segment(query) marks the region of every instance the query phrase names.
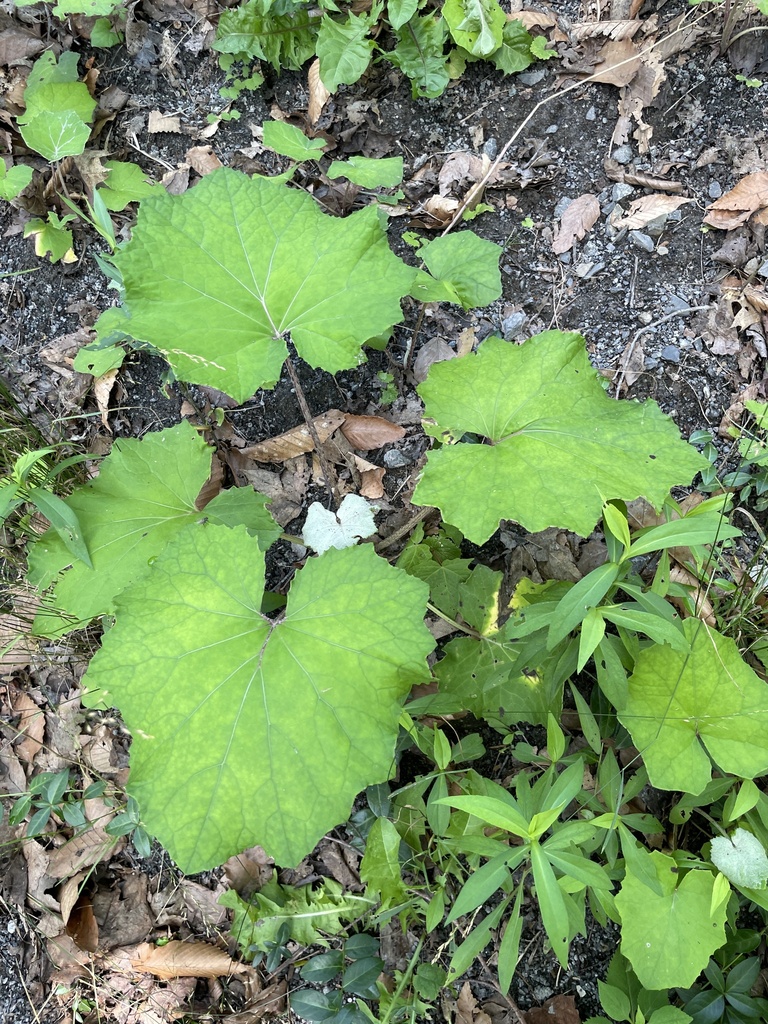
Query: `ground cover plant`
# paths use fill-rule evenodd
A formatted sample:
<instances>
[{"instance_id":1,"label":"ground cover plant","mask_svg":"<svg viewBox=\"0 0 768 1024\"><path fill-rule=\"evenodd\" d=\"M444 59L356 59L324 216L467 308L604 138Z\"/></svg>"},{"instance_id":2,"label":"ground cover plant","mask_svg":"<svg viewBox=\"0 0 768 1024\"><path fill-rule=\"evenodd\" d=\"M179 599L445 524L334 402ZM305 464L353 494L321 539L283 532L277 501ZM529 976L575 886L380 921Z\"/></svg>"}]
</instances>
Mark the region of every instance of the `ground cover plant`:
<instances>
[{"instance_id":1,"label":"ground cover plant","mask_svg":"<svg viewBox=\"0 0 768 1024\"><path fill-rule=\"evenodd\" d=\"M437 310L476 311L500 299L506 250L463 224L408 253L392 242L390 211L405 200L402 158L326 155L324 137L274 119L258 127L274 173L215 168L188 192L169 194L135 164L111 160L87 196L61 195L59 210L32 222L40 255L67 259L84 224L108 247L97 259L117 296L70 365L104 386L127 364L161 356L168 382L191 398L183 419L139 437L118 438L78 481L65 475L86 456L55 461L56 447L29 440L4 467L0 509L11 531L30 532L25 583L38 606L26 641L53 655L84 645L90 655L75 696L97 717L117 709L130 735L130 770L114 783L109 766L42 770L16 791L8 822L39 855L97 841L148 860L161 846L183 875L216 870L252 854L297 869L329 835L356 858L353 882L318 876L299 886L288 875L217 893L216 912L242 962L223 961L243 977L292 975L291 1009L305 1020L348 1022L442 1019L449 1001L473 999L464 978L492 955L494 984L509 1008L532 906L547 946L564 971L589 927L616 928L621 943L599 992L605 1020L683 1024L687 1021L762 1019L758 958L768 904L767 722L764 646L734 627L727 603L738 590L761 629L760 593L729 568L740 535L733 497L760 495L765 403L747 400L755 424L737 433L738 463L720 471L711 435L691 445L652 399L615 401L592 365L584 336L552 327L517 339L492 330L422 369L413 397L422 404L423 457L411 480L410 514L389 538L376 536L377 499L340 486L327 443L330 429L308 406L303 365L338 376L371 360L383 389L411 370L413 348L391 358L406 315L420 308L416 329ZM220 17L216 45L234 59L290 68L318 56L320 78L330 90L356 81L381 56L409 75L415 96L434 97L477 56L511 72L512 34L525 33L523 67L544 48L493 4L399 5L355 11L251 3ZM243 480L223 465L230 411L278 396L289 381L305 422L274 440L312 459L313 502L297 532L264 474ZM52 162L81 155L94 110L71 54L39 58L27 81L27 113L16 120L24 143ZM563 530L601 553L570 576L509 578L488 552L499 532L520 537ZM166 942L130 955L163 978L195 973L183 955L213 956L213 945L181 941L181 926L169 924ZM369 452L354 429L383 431L383 447L405 432L384 414L397 388L348 427L350 450ZM74 904L99 884L96 862L81 852L61 890ZM355 187L354 208L332 217L305 186L310 174L319 194L343 178ZM55 89L53 111L64 127L50 146L31 130L46 113L35 90ZM397 969L386 965L391 934L415 938ZM427 31L436 43L412 74L405 56ZM16 166L3 179L13 200L29 185ZM35 711L27 707L17 725L22 747ZM79 1015L99 1011L99 995L76 1003ZM483 214L480 189L464 211ZM138 203L135 225L116 215ZM106 3L89 13L120 18Z\"/></svg>"}]
</instances>

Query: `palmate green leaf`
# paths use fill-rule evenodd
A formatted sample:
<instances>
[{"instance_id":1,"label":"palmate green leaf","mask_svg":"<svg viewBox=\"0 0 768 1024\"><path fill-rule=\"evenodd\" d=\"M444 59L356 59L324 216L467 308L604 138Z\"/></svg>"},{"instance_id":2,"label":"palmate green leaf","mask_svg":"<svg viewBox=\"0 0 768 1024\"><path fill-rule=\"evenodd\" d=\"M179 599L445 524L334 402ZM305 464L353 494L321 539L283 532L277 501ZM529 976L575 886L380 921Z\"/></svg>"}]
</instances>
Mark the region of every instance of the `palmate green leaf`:
<instances>
[{"instance_id":1,"label":"palmate green leaf","mask_svg":"<svg viewBox=\"0 0 768 1024\"><path fill-rule=\"evenodd\" d=\"M0 161L0 199L10 201L15 198L30 184L33 174L32 168L26 165L17 165L7 169L4 159Z\"/></svg>"},{"instance_id":2,"label":"palmate green leaf","mask_svg":"<svg viewBox=\"0 0 768 1024\"><path fill-rule=\"evenodd\" d=\"M322 138L309 138L297 127L285 122L273 120L263 122L263 142L266 147L292 160L301 161L312 159L319 159L323 154L326 144L326 140Z\"/></svg>"},{"instance_id":3,"label":"palmate green leaf","mask_svg":"<svg viewBox=\"0 0 768 1024\"><path fill-rule=\"evenodd\" d=\"M362 345L370 338L388 331L402 318L400 300L409 290L415 272L391 253L378 210L371 206L342 219L326 216L310 196L277 182L222 168L206 176L195 188L181 196L164 195L143 200L130 242L113 259L123 277L130 334L162 351L179 378L219 388L241 402L278 379L287 351L285 338L289 335L303 360L333 373L362 361Z\"/></svg>"},{"instance_id":4,"label":"palmate green leaf","mask_svg":"<svg viewBox=\"0 0 768 1024\"><path fill-rule=\"evenodd\" d=\"M105 182L97 189L97 193L103 200L107 210L117 212L124 210L127 205L132 202L140 201L156 193L163 186L158 183L153 182L142 168L133 163L116 161L105 161L104 166L109 173Z\"/></svg>"},{"instance_id":5,"label":"palmate green leaf","mask_svg":"<svg viewBox=\"0 0 768 1024\"><path fill-rule=\"evenodd\" d=\"M470 230L436 238L419 250L419 255L430 272L430 276L421 272L414 283L411 294L422 301L447 301L459 304L465 309L487 305L499 298L502 292L499 262L502 250L494 243L480 237Z\"/></svg>"},{"instance_id":6,"label":"palmate green leaf","mask_svg":"<svg viewBox=\"0 0 768 1024\"><path fill-rule=\"evenodd\" d=\"M326 173L329 178L335 179L341 177L345 177L350 181L367 189L374 189L382 187L391 188L395 187L401 183L403 178L403 157L373 158L368 158L361 156L352 156L342 161L333 160Z\"/></svg>"},{"instance_id":7,"label":"palmate green leaf","mask_svg":"<svg viewBox=\"0 0 768 1024\"><path fill-rule=\"evenodd\" d=\"M652 786L698 795L711 779L711 760L724 772L751 779L768 771L768 688L742 659L734 642L697 619L687 619L683 624L684 634L691 646L689 651L677 651L666 645L647 648L641 651L629 682L629 698L618 716L642 754Z\"/></svg>"},{"instance_id":8,"label":"palmate green leaf","mask_svg":"<svg viewBox=\"0 0 768 1024\"><path fill-rule=\"evenodd\" d=\"M184 872L193 873L218 864L257 842L282 866L296 865L324 833L347 817L354 797L366 787L386 780L392 768L401 702L411 685L429 677L425 659L435 643L423 623L428 588L380 559L370 546L333 550L307 563L293 581L284 616L276 622L261 615L265 557L243 528L231 530L209 525L181 532L155 561L149 573L116 599L117 620L91 664L84 683L90 698L118 706L133 735L129 792L138 800L146 829L157 836Z\"/></svg>"},{"instance_id":9,"label":"palmate green leaf","mask_svg":"<svg viewBox=\"0 0 768 1024\"><path fill-rule=\"evenodd\" d=\"M517 73L526 69L534 61L534 55L532 51L533 38L528 32L522 22L515 20L505 22L503 29L501 46L489 58L494 65L506 74Z\"/></svg>"},{"instance_id":10,"label":"palmate green leaf","mask_svg":"<svg viewBox=\"0 0 768 1024\"><path fill-rule=\"evenodd\" d=\"M653 403L615 402L604 393L590 364L580 334L551 331L538 335L519 347L496 338L486 339L475 354L433 365L428 378L418 389L424 401L427 431L448 443L430 454L414 495L414 504L435 506L472 541L481 545L494 533L502 519L514 519L534 533L555 525L587 537L597 523L605 496L628 500L643 495L658 509L672 486L687 483L707 462L690 446L681 440L675 424ZM481 444L457 443L467 432L488 440Z\"/></svg>"},{"instance_id":11,"label":"palmate green leaf","mask_svg":"<svg viewBox=\"0 0 768 1024\"><path fill-rule=\"evenodd\" d=\"M48 50L34 64L27 81L24 93L25 111L17 119L25 143L48 160L58 160L65 156L81 154L90 134L89 123L97 106L84 83L78 81L77 55L71 52L63 53L59 62Z\"/></svg>"},{"instance_id":12,"label":"palmate green leaf","mask_svg":"<svg viewBox=\"0 0 768 1024\"><path fill-rule=\"evenodd\" d=\"M674 858L652 851L651 856L663 894L659 895L631 874L627 874L615 901L622 920L621 952L628 958L642 985L649 990L691 986L707 964L712 953L725 943L726 900L712 912L712 896L715 879L709 871L690 870L682 879Z\"/></svg>"},{"instance_id":13,"label":"palmate green leaf","mask_svg":"<svg viewBox=\"0 0 768 1024\"><path fill-rule=\"evenodd\" d=\"M245 488L222 492L201 511L194 504L211 471L212 450L186 420L175 427L148 435L142 440L116 440L112 453L102 463L99 476L74 492L65 503L75 513L94 568L74 559L57 533L51 528L30 549L28 580L40 589L49 586L61 572L52 597L55 607L86 622L95 616L112 610L114 596L146 572L149 563L179 531L205 518L228 525L244 523L257 534L265 549L281 532L265 509L267 498ZM35 627L44 633L46 616L42 614Z\"/></svg>"}]
</instances>

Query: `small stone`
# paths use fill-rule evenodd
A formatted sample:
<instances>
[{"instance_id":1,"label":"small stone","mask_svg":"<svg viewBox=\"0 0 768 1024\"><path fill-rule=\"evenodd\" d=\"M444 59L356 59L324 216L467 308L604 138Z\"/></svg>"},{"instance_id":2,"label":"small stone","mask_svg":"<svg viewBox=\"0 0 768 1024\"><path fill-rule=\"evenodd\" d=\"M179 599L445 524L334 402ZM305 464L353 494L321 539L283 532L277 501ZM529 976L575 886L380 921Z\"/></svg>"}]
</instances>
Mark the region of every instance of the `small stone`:
<instances>
[{"instance_id":1,"label":"small stone","mask_svg":"<svg viewBox=\"0 0 768 1024\"><path fill-rule=\"evenodd\" d=\"M392 449L384 453L383 458L385 465L389 468L401 468L411 464L411 460L397 449Z\"/></svg>"},{"instance_id":2,"label":"small stone","mask_svg":"<svg viewBox=\"0 0 768 1024\"><path fill-rule=\"evenodd\" d=\"M657 254L661 256L666 256L669 252L669 248L664 245L659 245L656 250Z\"/></svg>"},{"instance_id":3,"label":"small stone","mask_svg":"<svg viewBox=\"0 0 768 1024\"><path fill-rule=\"evenodd\" d=\"M652 370L656 368L659 364L659 360L653 357L646 357L644 361L644 366L646 370Z\"/></svg>"},{"instance_id":4,"label":"small stone","mask_svg":"<svg viewBox=\"0 0 768 1024\"><path fill-rule=\"evenodd\" d=\"M619 202L632 194L634 190L634 187L624 182L618 182L613 185L611 192L611 197L614 202Z\"/></svg>"},{"instance_id":5,"label":"small stone","mask_svg":"<svg viewBox=\"0 0 768 1024\"><path fill-rule=\"evenodd\" d=\"M495 159L498 151L498 141L492 137L486 140L483 147L483 153L488 156L491 160Z\"/></svg>"},{"instance_id":6,"label":"small stone","mask_svg":"<svg viewBox=\"0 0 768 1024\"><path fill-rule=\"evenodd\" d=\"M674 293L669 293L665 309L665 313L676 312L689 308L689 302L684 298Z\"/></svg>"},{"instance_id":7,"label":"small stone","mask_svg":"<svg viewBox=\"0 0 768 1024\"><path fill-rule=\"evenodd\" d=\"M661 359L669 363L679 364L680 360L680 351L678 347L674 345L666 345L661 353Z\"/></svg>"},{"instance_id":8,"label":"small stone","mask_svg":"<svg viewBox=\"0 0 768 1024\"><path fill-rule=\"evenodd\" d=\"M596 110L594 106L590 106L585 115L586 120L591 121L596 121Z\"/></svg>"},{"instance_id":9,"label":"small stone","mask_svg":"<svg viewBox=\"0 0 768 1024\"><path fill-rule=\"evenodd\" d=\"M545 133L553 135L559 131L559 126L556 124L554 124L549 126L545 129Z\"/></svg>"},{"instance_id":10,"label":"small stone","mask_svg":"<svg viewBox=\"0 0 768 1024\"><path fill-rule=\"evenodd\" d=\"M527 320L526 314L520 310L504 318L501 323L502 333L504 340L508 341L516 339L523 331L524 326Z\"/></svg>"},{"instance_id":11,"label":"small stone","mask_svg":"<svg viewBox=\"0 0 768 1024\"><path fill-rule=\"evenodd\" d=\"M631 162L632 156L632 150L630 145L623 145L616 148L611 156L618 164L625 165Z\"/></svg>"},{"instance_id":12,"label":"small stone","mask_svg":"<svg viewBox=\"0 0 768 1024\"><path fill-rule=\"evenodd\" d=\"M528 86L536 85L544 78L546 73L544 69L533 71L516 75L517 82L523 85Z\"/></svg>"},{"instance_id":13,"label":"small stone","mask_svg":"<svg viewBox=\"0 0 768 1024\"><path fill-rule=\"evenodd\" d=\"M638 314L638 319L640 323L647 326L651 323L653 319L653 315L648 311L643 311Z\"/></svg>"},{"instance_id":14,"label":"small stone","mask_svg":"<svg viewBox=\"0 0 768 1024\"><path fill-rule=\"evenodd\" d=\"M757 271L758 275L764 278L768 278L768 260L762 263L762 264Z\"/></svg>"},{"instance_id":15,"label":"small stone","mask_svg":"<svg viewBox=\"0 0 768 1024\"><path fill-rule=\"evenodd\" d=\"M716 181L712 181L708 188L708 194L710 198L715 199L719 198L722 194L722 188L720 184Z\"/></svg>"},{"instance_id":16,"label":"small stone","mask_svg":"<svg viewBox=\"0 0 768 1024\"><path fill-rule=\"evenodd\" d=\"M573 200L569 197L564 197L555 205L554 214L555 219L560 219L571 204Z\"/></svg>"},{"instance_id":17,"label":"small stone","mask_svg":"<svg viewBox=\"0 0 768 1024\"><path fill-rule=\"evenodd\" d=\"M629 231L629 239L636 247L650 253L654 251L654 243L652 238L648 234L635 230Z\"/></svg>"}]
</instances>

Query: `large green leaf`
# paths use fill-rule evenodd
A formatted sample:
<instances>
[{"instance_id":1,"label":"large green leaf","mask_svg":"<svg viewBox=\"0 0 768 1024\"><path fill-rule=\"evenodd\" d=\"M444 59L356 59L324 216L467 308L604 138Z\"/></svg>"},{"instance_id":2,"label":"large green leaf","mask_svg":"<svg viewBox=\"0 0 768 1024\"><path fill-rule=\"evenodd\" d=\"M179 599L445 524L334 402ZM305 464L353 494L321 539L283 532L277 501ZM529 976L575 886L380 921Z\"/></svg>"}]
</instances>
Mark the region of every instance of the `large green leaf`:
<instances>
[{"instance_id":1,"label":"large green leaf","mask_svg":"<svg viewBox=\"0 0 768 1024\"><path fill-rule=\"evenodd\" d=\"M712 909L712 899L715 877L708 871L691 870L680 880L679 868L673 858L654 851L650 855L663 891L660 895L630 873L626 877L615 901L622 920L621 952L628 958L642 985L649 990L691 986L707 964L712 953L725 943L724 927L727 901Z\"/></svg>"},{"instance_id":2,"label":"large green leaf","mask_svg":"<svg viewBox=\"0 0 768 1024\"><path fill-rule=\"evenodd\" d=\"M749 778L768 772L768 688L742 659L734 642L697 619L688 619L683 624L685 635L691 645L690 651L677 651L666 645L647 648L641 651L629 682L629 698L619 717L642 755L652 784L658 788L699 794L711 778L711 759L722 771Z\"/></svg>"},{"instance_id":3,"label":"large green leaf","mask_svg":"<svg viewBox=\"0 0 768 1024\"><path fill-rule=\"evenodd\" d=\"M61 572L52 597L55 607L85 622L99 614L111 611L114 596L144 573L151 561L179 531L204 518L227 525L244 524L256 533L266 549L281 533L265 509L267 499L248 488L220 492L201 512L194 504L211 471L212 450L189 423L184 421L175 427L147 435L143 440L116 440L112 453L103 461L99 476L73 493L66 503L76 515L94 567L75 561L54 529L49 530L31 547L28 578L33 585L47 588ZM42 613L36 627L45 633L47 616Z\"/></svg>"},{"instance_id":4,"label":"large green leaf","mask_svg":"<svg viewBox=\"0 0 768 1024\"><path fill-rule=\"evenodd\" d=\"M164 354L179 378L214 386L241 401L276 381L287 354L286 339L289 335L302 358L333 373L362 361L362 345L370 338L388 331L402 316L399 299L408 292L415 272L391 253L377 208L368 207L343 219L326 216L310 196L276 181L222 168L205 177L195 188L181 196L162 195L143 200L131 241L113 260L123 276L129 319L126 329Z\"/></svg>"},{"instance_id":5,"label":"large green leaf","mask_svg":"<svg viewBox=\"0 0 768 1024\"><path fill-rule=\"evenodd\" d=\"M395 50L386 54L387 58L411 80L413 97L435 98L443 93L450 79L444 47L447 36L447 27L443 18L432 15L415 15L404 25L396 31L397 43Z\"/></svg>"},{"instance_id":6,"label":"large green leaf","mask_svg":"<svg viewBox=\"0 0 768 1024\"><path fill-rule=\"evenodd\" d=\"M533 533L556 525L587 537L600 518L603 499L632 499L642 495L659 508L673 485L688 483L706 464L702 456L681 439L673 422L651 400L642 404L612 401L603 391L590 364L580 334L551 331L536 336L520 347L496 338L487 339L475 354L433 365L426 382L417 389L424 400L427 430L447 443L429 454L426 468L414 494L415 504L439 506L445 518L476 544L486 542L503 519L515 519ZM466 433L477 435L484 443L458 443Z\"/></svg>"},{"instance_id":7,"label":"large green leaf","mask_svg":"<svg viewBox=\"0 0 768 1024\"><path fill-rule=\"evenodd\" d=\"M443 16L448 24L452 36L456 43L477 57L487 57L502 45L504 27L506 23L506 16L497 0L446 0L443 6Z\"/></svg>"},{"instance_id":8,"label":"large green leaf","mask_svg":"<svg viewBox=\"0 0 768 1024\"><path fill-rule=\"evenodd\" d=\"M502 250L494 243L481 238L471 231L463 231L455 234L439 237L430 242L419 251L419 255L429 270L431 274L419 273L410 294L422 301L447 301L462 305L464 309L487 305L499 298L502 290L499 262Z\"/></svg>"},{"instance_id":9,"label":"large green leaf","mask_svg":"<svg viewBox=\"0 0 768 1024\"><path fill-rule=\"evenodd\" d=\"M209 526L182 532L155 561L149 574L117 598L117 620L91 664L84 684L91 698L118 706L134 736L129 790L140 802L142 819L184 871L196 873L258 842L282 865L295 865L327 830L346 818L358 791L385 780L391 772L401 701L412 684L429 677L424 660L435 644L423 623L428 588L378 557L370 546L333 550L309 562L294 579L283 618L272 621L261 614L265 557L244 530Z\"/></svg>"},{"instance_id":10,"label":"large green leaf","mask_svg":"<svg viewBox=\"0 0 768 1024\"><path fill-rule=\"evenodd\" d=\"M322 19L316 45L321 81L330 92L336 92L340 83L351 84L357 82L369 65L375 41L369 35L382 7L375 2L369 14L357 15L348 12L346 21L336 21L328 14Z\"/></svg>"}]
</instances>

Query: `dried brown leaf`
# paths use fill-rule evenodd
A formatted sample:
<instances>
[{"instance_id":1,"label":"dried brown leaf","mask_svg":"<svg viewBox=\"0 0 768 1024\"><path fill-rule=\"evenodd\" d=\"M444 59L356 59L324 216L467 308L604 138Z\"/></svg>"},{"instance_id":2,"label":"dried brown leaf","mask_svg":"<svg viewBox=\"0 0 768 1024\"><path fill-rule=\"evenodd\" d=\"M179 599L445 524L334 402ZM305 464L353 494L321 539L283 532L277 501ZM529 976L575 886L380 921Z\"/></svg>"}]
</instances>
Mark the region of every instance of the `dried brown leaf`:
<instances>
[{"instance_id":1,"label":"dried brown leaf","mask_svg":"<svg viewBox=\"0 0 768 1024\"><path fill-rule=\"evenodd\" d=\"M639 57L639 49L628 36L610 38L600 49L598 57L599 62L591 76L593 81L603 84L609 84L619 87L624 87L628 85L634 80L641 68L641 61Z\"/></svg>"},{"instance_id":2,"label":"dried brown leaf","mask_svg":"<svg viewBox=\"0 0 768 1024\"><path fill-rule=\"evenodd\" d=\"M420 348L413 365L413 375L419 384L426 379L431 365L438 362L456 358L456 352L442 338L434 337Z\"/></svg>"},{"instance_id":3,"label":"dried brown leaf","mask_svg":"<svg viewBox=\"0 0 768 1024\"><path fill-rule=\"evenodd\" d=\"M404 428L382 417L363 415L347 415L340 428L342 433L352 446L361 451L373 450L402 439L406 433Z\"/></svg>"},{"instance_id":4,"label":"dried brown leaf","mask_svg":"<svg viewBox=\"0 0 768 1024\"><path fill-rule=\"evenodd\" d=\"M360 474L361 482L359 491L360 495L369 499L375 500L384 496L383 479L386 472L386 467L379 467L354 454L355 466Z\"/></svg>"},{"instance_id":5,"label":"dried brown leaf","mask_svg":"<svg viewBox=\"0 0 768 1024\"><path fill-rule=\"evenodd\" d=\"M582 239L595 223L600 215L600 206L597 197L592 194L584 194L575 199L567 208L563 214L553 239L552 247L555 254L559 255L568 251L576 241Z\"/></svg>"},{"instance_id":6,"label":"dried brown leaf","mask_svg":"<svg viewBox=\"0 0 768 1024\"><path fill-rule=\"evenodd\" d=\"M581 1018L575 1004L574 996L558 995L546 1000L542 1006L532 1008L525 1013L526 1024L581 1024Z\"/></svg>"},{"instance_id":7,"label":"dried brown leaf","mask_svg":"<svg viewBox=\"0 0 768 1024\"><path fill-rule=\"evenodd\" d=\"M20 63L27 58L40 52L47 45L40 38L38 25L35 31L15 25L11 25L0 33L0 66L9 66Z\"/></svg>"},{"instance_id":8,"label":"dried brown leaf","mask_svg":"<svg viewBox=\"0 0 768 1024\"><path fill-rule=\"evenodd\" d=\"M163 979L186 977L213 979L222 976L242 975L247 976L256 973L249 965L236 962L226 952L207 943L198 941L184 942L177 940L172 940L163 946L156 946L150 943L141 943L135 951L130 962L133 969Z\"/></svg>"},{"instance_id":9,"label":"dried brown leaf","mask_svg":"<svg viewBox=\"0 0 768 1024\"><path fill-rule=\"evenodd\" d=\"M180 120L178 115L170 115L164 114L158 110L149 111L147 131L151 134L162 132L177 133L181 132Z\"/></svg>"},{"instance_id":10,"label":"dried brown leaf","mask_svg":"<svg viewBox=\"0 0 768 1024\"><path fill-rule=\"evenodd\" d=\"M13 710L20 716L17 728L19 736L23 738L16 744L16 752L21 761L31 764L41 748L45 729L45 719L43 710L23 691L18 691L13 702Z\"/></svg>"},{"instance_id":11,"label":"dried brown leaf","mask_svg":"<svg viewBox=\"0 0 768 1024\"><path fill-rule=\"evenodd\" d=\"M317 58L310 66L308 72L308 88L309 98L307 112L307 116L311 125L315 125L319 119L327 102L330 97L330 93L320 79L320 62Z\"/></svg>"},{"instance_id":12,"label":"dried brown leaf","mask_svg":"<svg viewBox=\"0 0 768 1024\"><path fill-rule=\"evenodd\" d=\"M271 879L274 871L274 862L261 847L255 846L231 857L222 867L229 887L245 898L256 889L259 889Z\"/></svg>"},{"instance_id":13,"label":"dried brown leaf","mask_svg":"<svg viewBox=\"0 0 768 1024\"><path fill-rule=\"evenodd\" d=\"M108 431L112 432L108 422L109 404L110 396L116 382L119 369L115 368L93 380L93 393L100 413L102 424Z\"/></svg>"},{"instance_id":14,"label":"dried brown leaf","mask_svg":"<svg viewBox=\"0 0 768 1024\"><path fill-rule=\"evenodd\" d=\"M746 175L731 190L708 206L704 223L719 229L728 230L736 227L768 206L768 172L757 171Z\"/></svg>"},{"instance_id":15,"label":"dried brown leaf","mask_svg":"<svg viewBox=\"0 0 768 1024\"><path fill-rule=\"evenodd\" d=\"M223 166L221 161L216 154L210 145L203 145L192 147L186 152L185 159L199 175L204 176Z\"/></svg>"},{"instance_id":16,"label":"dried brown leaf","mask_svg":"<svg viewBox=\"0 0 768 1024\"><path fill-rule=\"evenodd\" d=\"M314 450L314 443L307 424L301 424L295 428L275 437L243 449L240 454L256 461L265 463L272 462L282 462ZM345 414L334 408L313 419L315 430L321 443L325 441L345 420Z\"/></svg>"},{"instance_id":17,"label":"dried brown leaf","mask_svg":"<svg viewBox=\"0 0 768 1024\"><path fill-rule=\"evenodd\" d=\"M630 204L627 214L612 221L613 226L618 229L625 228L629 230L635 230L646 226L653 221L661 217L666 216L683 205L694 201L689 198L659 194L651 194L635 200Z\"/></svg>"},{"instance_id":18,"label":"dried brown leaf","mask_svg":"<svg viewBox=\"0 0 768 1024\"><path fill-rule=\"evenodd\" d=\"M624 349L619 360L619 378L625 383L627 387L631 387L639 378L644 370L645 352L640 338L627 344Z\"/></svg>"}]
</instances>

